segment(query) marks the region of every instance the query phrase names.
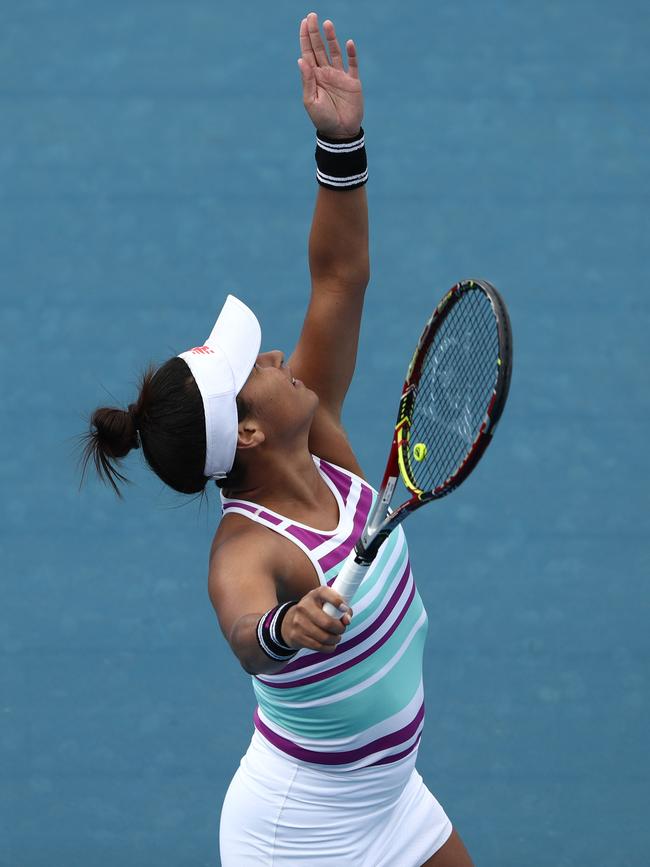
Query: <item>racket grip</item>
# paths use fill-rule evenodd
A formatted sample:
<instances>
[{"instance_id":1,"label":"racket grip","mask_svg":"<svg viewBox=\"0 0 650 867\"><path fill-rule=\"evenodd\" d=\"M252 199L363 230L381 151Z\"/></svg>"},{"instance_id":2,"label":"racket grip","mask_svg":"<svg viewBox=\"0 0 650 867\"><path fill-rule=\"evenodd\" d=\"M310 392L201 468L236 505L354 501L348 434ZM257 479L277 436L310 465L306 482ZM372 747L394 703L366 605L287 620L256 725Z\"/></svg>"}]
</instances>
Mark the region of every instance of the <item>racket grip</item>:
<instances>
[{"instance_id":1,"label":"racket grip","mask_svg":"<svg viewBox=\"0 0 650 867\"><path fill-rule=\"evenodd\" d=\"M353 549L342 567L333 584L332 588L344 598L347 604L349 604L362 581L370 564L365 562L356 562L356 551ZM323 605L324 612L330 616L338 619L344 614L331 603L327 602Z\"/></svg>"}]
</instances>

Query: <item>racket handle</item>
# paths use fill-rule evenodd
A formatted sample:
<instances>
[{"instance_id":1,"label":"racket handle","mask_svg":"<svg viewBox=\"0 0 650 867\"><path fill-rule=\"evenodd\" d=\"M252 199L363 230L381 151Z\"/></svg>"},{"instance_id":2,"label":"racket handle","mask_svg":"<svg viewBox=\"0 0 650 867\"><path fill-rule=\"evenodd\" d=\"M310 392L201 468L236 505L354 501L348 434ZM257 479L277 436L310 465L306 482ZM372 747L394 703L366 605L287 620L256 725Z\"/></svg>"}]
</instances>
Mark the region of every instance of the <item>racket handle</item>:
<instances>
[{"instance_id":1,"label":"racket handle","mask_svg":"<svg viewBox=\"0 0 650 867\"><path fill-rule=\"evenodd\" d=\"M343 565L332 586L332 588L344 598L347 604L349 604L357 590L363 579L370 563L356 561L356 551L353 549ZM331 603L326 602L323 607L324 612L330 616L338 619L344 614Z\"/></svg>"}]
</instances>

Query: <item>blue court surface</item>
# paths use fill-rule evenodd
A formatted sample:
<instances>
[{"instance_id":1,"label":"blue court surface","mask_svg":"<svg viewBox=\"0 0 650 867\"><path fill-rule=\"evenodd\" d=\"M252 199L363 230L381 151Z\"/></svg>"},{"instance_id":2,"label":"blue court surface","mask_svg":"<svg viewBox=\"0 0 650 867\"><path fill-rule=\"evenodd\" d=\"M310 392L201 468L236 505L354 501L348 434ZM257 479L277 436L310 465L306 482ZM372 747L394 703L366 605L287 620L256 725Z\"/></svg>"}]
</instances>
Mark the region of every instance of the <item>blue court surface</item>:
<instances>
[{"instance_id":1,"label":"blue court surface","mask_svg":"<svg viewBox=\"0 0 650 867\"><path fill-rule=\"evenodd\" d=\"M228 290L252 304L263 324L265 348L293 348L309 291L306 244L315 195L312 127L302 105L297 59L299 20L310 9L293 2L225 4L203 0L22 0L4 5L0 34L0 264L2 381L0 679L0 866L12 867L200 867L218 864L218 819L223 796L253 731L250 681L225 644L208 598L205 565L220 506L214 489L203 506L167 491L134 451L124 465L133 482L121 503L92 476L80 492L75 440L95 406L131 403L141 368L203 341ZM373 270L356 378L347 404L346 425L369 480L379 482L407 359L422 321L445 290L460 278L483 276L500 288L512 313L516 363L509 402L486 460L460 491L416 515L407 527L415 573L431 622L425 658L427 721L417 765L482 867L642 867L650 863L649 650L650 565L648 332L650 6L646 2L471 0L402 3L360 0L315 9L356 40L365 95Z\"/></svg>"}]
</instances>

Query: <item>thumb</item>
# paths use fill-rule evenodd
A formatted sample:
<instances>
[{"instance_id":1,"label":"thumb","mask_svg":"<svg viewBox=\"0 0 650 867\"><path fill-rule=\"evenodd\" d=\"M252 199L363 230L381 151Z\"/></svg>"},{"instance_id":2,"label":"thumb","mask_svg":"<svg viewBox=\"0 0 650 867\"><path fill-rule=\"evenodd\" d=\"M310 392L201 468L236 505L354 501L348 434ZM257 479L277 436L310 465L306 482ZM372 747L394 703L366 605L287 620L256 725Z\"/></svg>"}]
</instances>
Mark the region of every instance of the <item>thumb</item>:
<instances>
[{"instance_id":1,"label":"thumb","mask_svg":"<svg viewBox=\"0 0 650 867\"><path fill-rule=\"evenodd\" d=\"M303 100L305 104L310 104L316 100L316 81L313 67L301 58L297 61L300 70L303 88Z\"/></svg>"}]
</instances>

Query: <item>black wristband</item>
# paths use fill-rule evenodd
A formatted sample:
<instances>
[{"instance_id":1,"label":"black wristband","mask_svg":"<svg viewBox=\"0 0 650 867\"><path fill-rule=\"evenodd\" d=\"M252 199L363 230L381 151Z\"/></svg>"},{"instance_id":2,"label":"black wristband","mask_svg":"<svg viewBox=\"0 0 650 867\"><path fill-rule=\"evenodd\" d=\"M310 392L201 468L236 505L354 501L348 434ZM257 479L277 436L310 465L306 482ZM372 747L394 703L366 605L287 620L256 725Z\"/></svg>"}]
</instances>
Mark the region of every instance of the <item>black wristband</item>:
<instances>
[{"instance_id":1,"label":"black wristband","mask_svg":"<svg viewBox=\"0 0 650 867\"><path fill-rule=\"evenodd\" d=\"M275 660L286 660L297 653L298 649L291 648L283 642L280 629L283 620L289 608L296 604L297 599L272 608L262 616L258 622L256 633L259 646L266 655Z\"/></svg>"},{"instance_id":2,"label":"black wristband","mask_svg":"<svg viewBox=\"0 0 650 867\"><path fill-rule=\"evenodd\" d=\"M317 168L317 180L320 185L335 190L352 190L364 185L368 181L367 161L364 131L361 127L359 133L352 137L344 139L331 139L317 131L317 144L315 153Z\"/></svg>"}]
</instances>

